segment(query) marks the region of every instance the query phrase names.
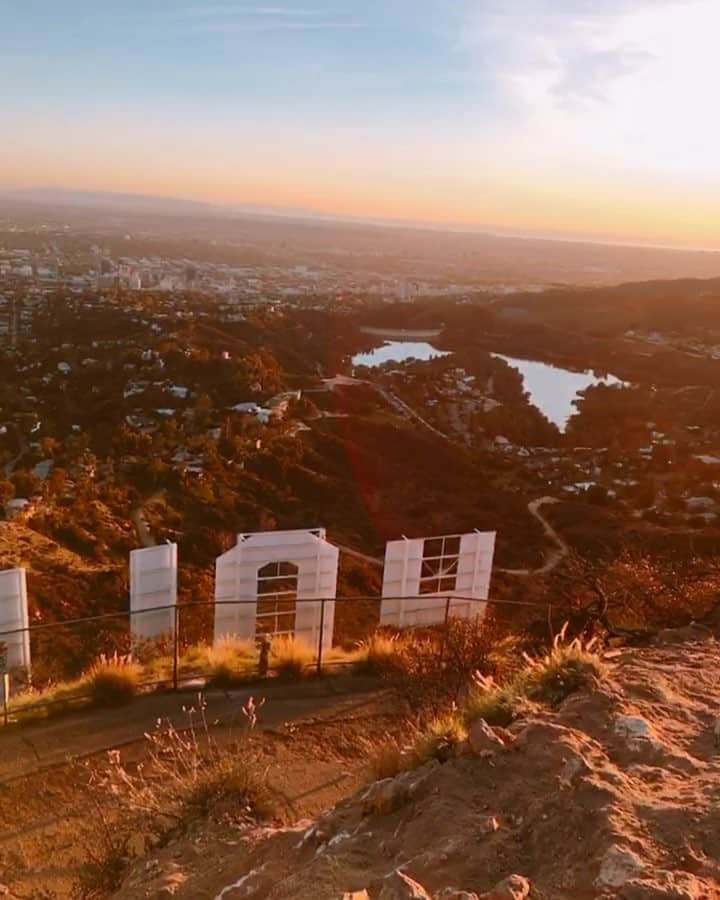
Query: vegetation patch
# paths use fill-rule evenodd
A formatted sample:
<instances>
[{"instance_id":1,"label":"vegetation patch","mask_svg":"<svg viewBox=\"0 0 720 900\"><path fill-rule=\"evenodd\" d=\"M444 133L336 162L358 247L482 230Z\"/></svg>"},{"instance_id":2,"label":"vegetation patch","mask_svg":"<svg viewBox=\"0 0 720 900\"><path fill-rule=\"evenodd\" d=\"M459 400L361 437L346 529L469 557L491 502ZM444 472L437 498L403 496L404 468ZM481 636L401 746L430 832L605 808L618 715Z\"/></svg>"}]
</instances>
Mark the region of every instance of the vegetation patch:
<instances>
[{"instance_id":1,"label":"vegetation patch","mask_svg":"<svg viewBox=\"0 0 720 900\"><path fill-rule=\"evenodd\" d=\"M504 727L510 724L533 702L556 706L571 694L589 686L604 676L606 668L597 652L595 641L567 640L567 624L554 640L551 648L546 654L537 656L521 655L524 665L516 672L514 664L495 661L502 669L511 673L505 682L498 683L492 674L466 673L466 677L471 683L460 704L450 701L442 712L434 712L433 696L429 696L425 714L431 713L424 726L414 731L409 754L394 738L385 745L375 749L370 759L370 772L378 778L395 775L407 768L421 765L434 758L444 763L454 755L457 745L465 741L471 725L482 718L490 726ZM429 669L415 661L413 670L404 671L401 683L415 679L420 686L424 685ZM446 695L456 690L455 679L458 673L451 662ZM507 652L514 652L515 644L505 642ZM436 676L442 679L442 670L437 670ZM405 697L413 697L412 691L408 690ZM437 687L438 694L442 694L442 687Z\"/></svg>"},{"instance_id":2,"label":"vegetation patch","mask_svg":"<svg viewBox=\"0 0 720 900\"><path fill-rule=\"evenodd\" d=\"M358 658L354 665L354 671L360 675L378 676L387 673L397 661L400 646L397 636L379 632L372 635L360 644L358 650Z\"/></svg>"},{"instance_id":3,"label":"vegetation patch","mask_svg":"<svg viewBox=\"0 0 720 900\"><path fill-rule=\"evenodd\" d=\"M461 714L454 710L448 714L432 719L425 729L421 731L416 739L413 749L412 759L415 766L423 765L433 759L445 762L454 756L456 747L467 739L467 731Z\"/></svg>"},{"instance_id":4,"label":"vegetation patch","mask_svg":"<svg viewBox=\"0 0 720 900\"><path fill-rule=\"evenodd\" d=\"M127 656L120 656L116 654L110 657L102 656L93 665L88 672L86 681L91 702L98 706L114 706L129 702L137 695L141 682L143 671L142 666Z\"/></svg>"},{"instance_id":5,"label":"vegetation patch","mask_svg":"<svg viewBox=\"0 0 720 900\"><path fill-rule=\"evenodd\" d=\"M578 638L568 642L566 638L567 624L556 637L549 652L542 656L536 657L525 656L527 665L518 678L519 686L528 698L554 706L560 703L570 695L590 685L604 676L606 669L598 654L594 651L595 639L585 642Z\"/></svg>"},{"instance_id":6,"label":"vegetation patch","mask_svg":"<svg viewBox=\"0 0 720 900\"><path fill-rule=\"evenodd\" d=\"M275 808L267 782L265 769L247 737L257 724L258 706L251 698L243 709L247 727L237 739L221 745L212 737L204 696L198 695L196 705L186 709L187 727L179 730L170 721L160 722L151 734L146 735L147 753L142 765L130 766L122 762L120 751L110 751L106 767L89 770L89 782L94 791L96 816L98 820L95 845L87 850L87 860L80 872L75 896L83 900L104 897L119 886L132 857L137 854L138 846L163 844L173 833L185 833L195 824L215 815L229 818L239 824L274 817Z\"/></svg>"},{"instance_id":7,"label":"vegetation patch","mask_svg":"<svg viewBox=\"0 0 720 900\"><path fill-rule=\"evenodd\" d=\"M277 677L284 680L298 680L308 675L315 658L315 652L301 641L292 637L281 637L273 640L270 653L270 665Z\"/></svg>"},{"instance_id":8,"label":"vegetation patch","mask_svg":"<svg viewBox=\"0 0 720 900\"><path fill-rule=\"evenodd\" d=\"M227 637L213 646L203 645L194 649L191 659L197 662L199 670L206 674L208 687L231 688L246 682L258 673L258 655L254 644L250 641ZM183 659L182 671L188 664L189 660L187 656Z\"/></svg>"},{"instance_id":9,"label":"vegetation patch","mask_svg":"<svg viewBox=\"0 0 720 900\"><path fill-rule=\"evenodd\" d=\"M468 726L479 719L483 719L490 725L503 727L508 725L516 718L522 702L522 695L518 679L514 679L505 685L496 684L491 676L483 676L477 673L473 680L473 686L463 707L463 717Z\"/></svg>"}]
</instances>

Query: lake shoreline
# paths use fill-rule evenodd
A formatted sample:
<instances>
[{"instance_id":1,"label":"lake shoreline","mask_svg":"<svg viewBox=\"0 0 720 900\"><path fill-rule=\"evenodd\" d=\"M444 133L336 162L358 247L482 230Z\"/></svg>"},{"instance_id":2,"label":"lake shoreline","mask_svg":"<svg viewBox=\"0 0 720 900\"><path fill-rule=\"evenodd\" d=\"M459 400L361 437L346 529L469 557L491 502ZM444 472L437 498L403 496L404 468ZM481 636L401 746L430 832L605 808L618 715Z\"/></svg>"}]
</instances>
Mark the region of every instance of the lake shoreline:
<instances>
[{"instance_id":1,"label":"lake shoreline","mask_svg":"<svg viewBox=\"0 0 720 900\"><path fill-rule=\"evenodd\" d=\"M381 328L366 326L362 326L359 330L364 334L370 335L391 341L416 340L420 341L431 340L440 336L443 332L443 328L433 329L399 329Z\"/></svg>"}]
</instances>

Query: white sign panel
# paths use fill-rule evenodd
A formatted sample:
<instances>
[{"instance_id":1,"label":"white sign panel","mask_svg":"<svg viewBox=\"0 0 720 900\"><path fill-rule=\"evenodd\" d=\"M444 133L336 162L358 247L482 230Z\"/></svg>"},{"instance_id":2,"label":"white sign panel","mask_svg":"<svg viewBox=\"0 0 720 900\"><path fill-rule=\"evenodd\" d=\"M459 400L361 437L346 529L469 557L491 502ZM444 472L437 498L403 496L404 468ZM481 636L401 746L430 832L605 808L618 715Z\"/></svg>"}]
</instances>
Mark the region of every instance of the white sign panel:
<instances>
[{"instance_id":1,"label":"white sign panel","mask_svg":"<svg viewBox=\"0 0 720 900\"><path fill-rule=\"evenodd\" d=\"M8 672L20 668L30 671L30 644L28 631L17 633L17 629L27 629L29 625L26 574L25 569L13 569L0 572L0 643L5 645L6 668Z\"/></svg>"},{"instance_id":2,"label":"white sign panel","mask_svg":"<svg viewBox=\"0 0 720 900\"><path fill-rule=\"evenodd\" d=\"M177 601L177 544L166 544L132 551L130 555L130 595L131 631L134 640L150 640L165 636L173 636L175 627L175 609Z\"/></svg>"},{"instance_id":3,"label":"white sign panel","mask_svg":"<svg viewBox=\"0 0 720 900\"><path fill-rule=\"evenodd\" d=\"M215 611L215 641L230 636L252 639L262 634L280 634L293 635L313 648L318 646L322 619L322 641L324 648L332 645L339 556L338 549L327 542L325 529L239 534L237 545L216 560ZM324 616L321 611L323 599L327 601L324 605Z\"/></svg>"},{"instance_id":4,"label":"white sign panel","mask_svg":"<svg viewBox=\"0 0 720 900\"><path fill-rule=\"evenodd\" d=\"M448 598L450 598L450 614L454 617L472 618L484 614L486 604L480 603L488 598L493 561L496 533L492 532L475 532L470 534L414 539L406 539L387 543L386 551L380 622L381 626L408 627L438 624L444 621Z\"/></svg>"}]
</instances>

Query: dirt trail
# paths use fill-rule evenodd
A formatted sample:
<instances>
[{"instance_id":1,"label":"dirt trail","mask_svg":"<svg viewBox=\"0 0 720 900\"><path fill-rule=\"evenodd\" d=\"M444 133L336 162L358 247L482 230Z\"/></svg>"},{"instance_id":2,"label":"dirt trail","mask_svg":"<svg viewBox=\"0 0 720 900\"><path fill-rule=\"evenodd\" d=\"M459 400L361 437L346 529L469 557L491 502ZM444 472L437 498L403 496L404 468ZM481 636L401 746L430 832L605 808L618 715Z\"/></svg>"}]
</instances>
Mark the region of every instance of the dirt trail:
<instances>
[{"instance_id":1,"label":"dirt trail","mask_svg":"<svg viewBox=\"0 0 720 900\"><path fill-rule=\"evenodd\" d=\"M595 689L569 697L556 713L544 709L531 710L508 730L495 729L493 739L442 764L435 762L362 791L315 821L288 828L225 835L226 846L220 849L222 831L209 829L187 842L173 844L131 873L116 900L137 900L159 896L160 887L172 876L176 900L337 900L346 892L367 890L371 900L411 896L387 891L398 867L423 885L429 897L527 897L534 900L716 900L720 895L720 751L716 732L720 707L720 646L707 632L667 635L650 648L625 650L609 662L609 675ZM511 875L523 876L514 883L529 887L529 893L486 893Z\"/></svg>"},{"instance_id":2,"label":"dirt trail","mask_svg":"<svg viewBox=\"0 0 720 900\"><path fill-rule=\"evenodd\" d=\"M154 694L134 700L131 706L103 710L89 709L36 725L24 725L0 730L0 789L12 780L43 770L64 764L68 758L85 756L142 741L144 733L152 731L158 719L168 719L178 726L183 726L186 720L182 707L194 703L196 694L190 691L178 694ZM355 708L375 699L381 692L369 682L350 676L313 682L304 685L260 684L242 691L222 692L205 692L210 714L223 728L242 721L242 708L250 696L267 698L263 718L263 725L272 726L329 710L339 713L347 708Z\"/></svg>"},{"instance_id":3,"label":"dirt trail","mask_svg":"<svg viewBox=\"0 0 720 900\"><path fill-rule=\"evenodd\" d=\"M528 506L529 513L539 521L547 538L555 545L547 554L543 565L535 569L508 569L496 567L493 571L517 577L524 577L543 576L552 572L566 557L569 553L570 549L567 543L546 518L542 515L541 510L544 506L556 504L561 502L555 498L547 496L530 502ZM370 564L383 568L384 564L383 560L369 556L358 551L343 545L338 545L341 551Z\"/></svg>"},{"instance_id":4,"label":"dirt trail","mask_svg":"<svg viewBox=\"0 0 720 900\"><path fill-rule=\"evenodd\" d=\"M69 898L79 865L86 857L87 847L96 841L97 816L93 815L94 800L83 785L84 779L70 759L74 755L105 760L105 750L121 748L123 760L141 760L145 747L143 731L152 729L158 717L166 716L182 727L187 721L181 705L192 703L192 696L171 695L137 702L128 716L128 708L78 716L20 731L0 733L0 852L0 883L9 885L13 896L25 898ZM317 815L357 788L363 780L364 755L356 753L362 736L380 735L393 728L397 720L393 704L385 691L336 692L326 683L255 690L254 696L267 698L253 742L261 749L279 811L290 821ZM219 743L235 738L243 720L241 708L251 692L243 691L231 695L213 694L206 695L215 738Z\"/></svg>"},{"instance_id":5,"label":"dirt trail","mask_svg":"<svg viewBox=\"0 0 720 900\"><path fill-rule=\"evenodd\" d=\"M540 523L546 536L555 546L547 555L544 563L540 568L514 570L498 568L494 571L513 576L522 577L543 576L551 573L566 557L569 553L570 549L567 543L540 511L544 506L558 504L560 500L548 496L529 502L528 510Z\"/></svg>"}]
</instances>

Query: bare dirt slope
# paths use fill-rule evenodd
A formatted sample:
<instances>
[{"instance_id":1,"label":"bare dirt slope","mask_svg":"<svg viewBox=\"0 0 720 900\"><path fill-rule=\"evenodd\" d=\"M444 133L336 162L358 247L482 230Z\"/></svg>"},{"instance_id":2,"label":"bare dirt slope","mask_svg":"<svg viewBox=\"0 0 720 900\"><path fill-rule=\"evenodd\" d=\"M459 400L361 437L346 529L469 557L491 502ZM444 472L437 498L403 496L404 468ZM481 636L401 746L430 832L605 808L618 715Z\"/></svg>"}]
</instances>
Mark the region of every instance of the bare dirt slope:
<instances>
[{"instance_id":1,"label":"bare dirt slope","mask_svg":"<svg viewBox=\"0 0 720 900\"><path fill-rule=\"evenodd\" d=\"M625 650L609 661L609 676L597 689L569 698L557 712L536 711L506 731L495 730L502 744L489 740L444 764L434 763L363 790L314 821L283 829L232 833L218 824L172 844L132 871L119 895L122 900L166 896L188 900L339 900L346 892L367 890L370 900L434 897L482 897L511 900L528 896L540 900L596 900L600 898L696 900L720 897L720 757L715 728L720 710L720 644L705 631L662 636L652 647ZM417 880L427 893L399 881L397 869ZM522 876L500 888L495 887L512 875Z\"/></svg>"},{"instance_id":2,"label":"bare dirt slope","mask_svg":"<svg viewBox=\"0 0 720 900\"><path fill-rule=\"evenodd\" d=\"M19 900L61 900L76 896L73 887L80 867L97 843L93 831L100 827L93 792L86 787L87 776L72 758L81 757L103 764L107 757L102 748L121 747L124 761L141 761L147 746L142 736L160 716L181 728L188 720L181 707L192 702L192 695L160 695L137 701L133 706L113 710L88 712L27 728L0 730L0 897L5 887ZM394 703L384 690L363 690L363 680L339 680L295 685L275 685L254 694L268 700L262 711L261 726L254 738L270 775L277 807L289 821L317 815L359 787L364 781L364 760L356 755L361 736L378 740L398 722ZM207 694L208 712L212 716L214 737L219 743L232 737L249 693ZM227 852L227 839L235 840L224 828L218 839L218 848Z\"/></svg>"}]
</instances>

